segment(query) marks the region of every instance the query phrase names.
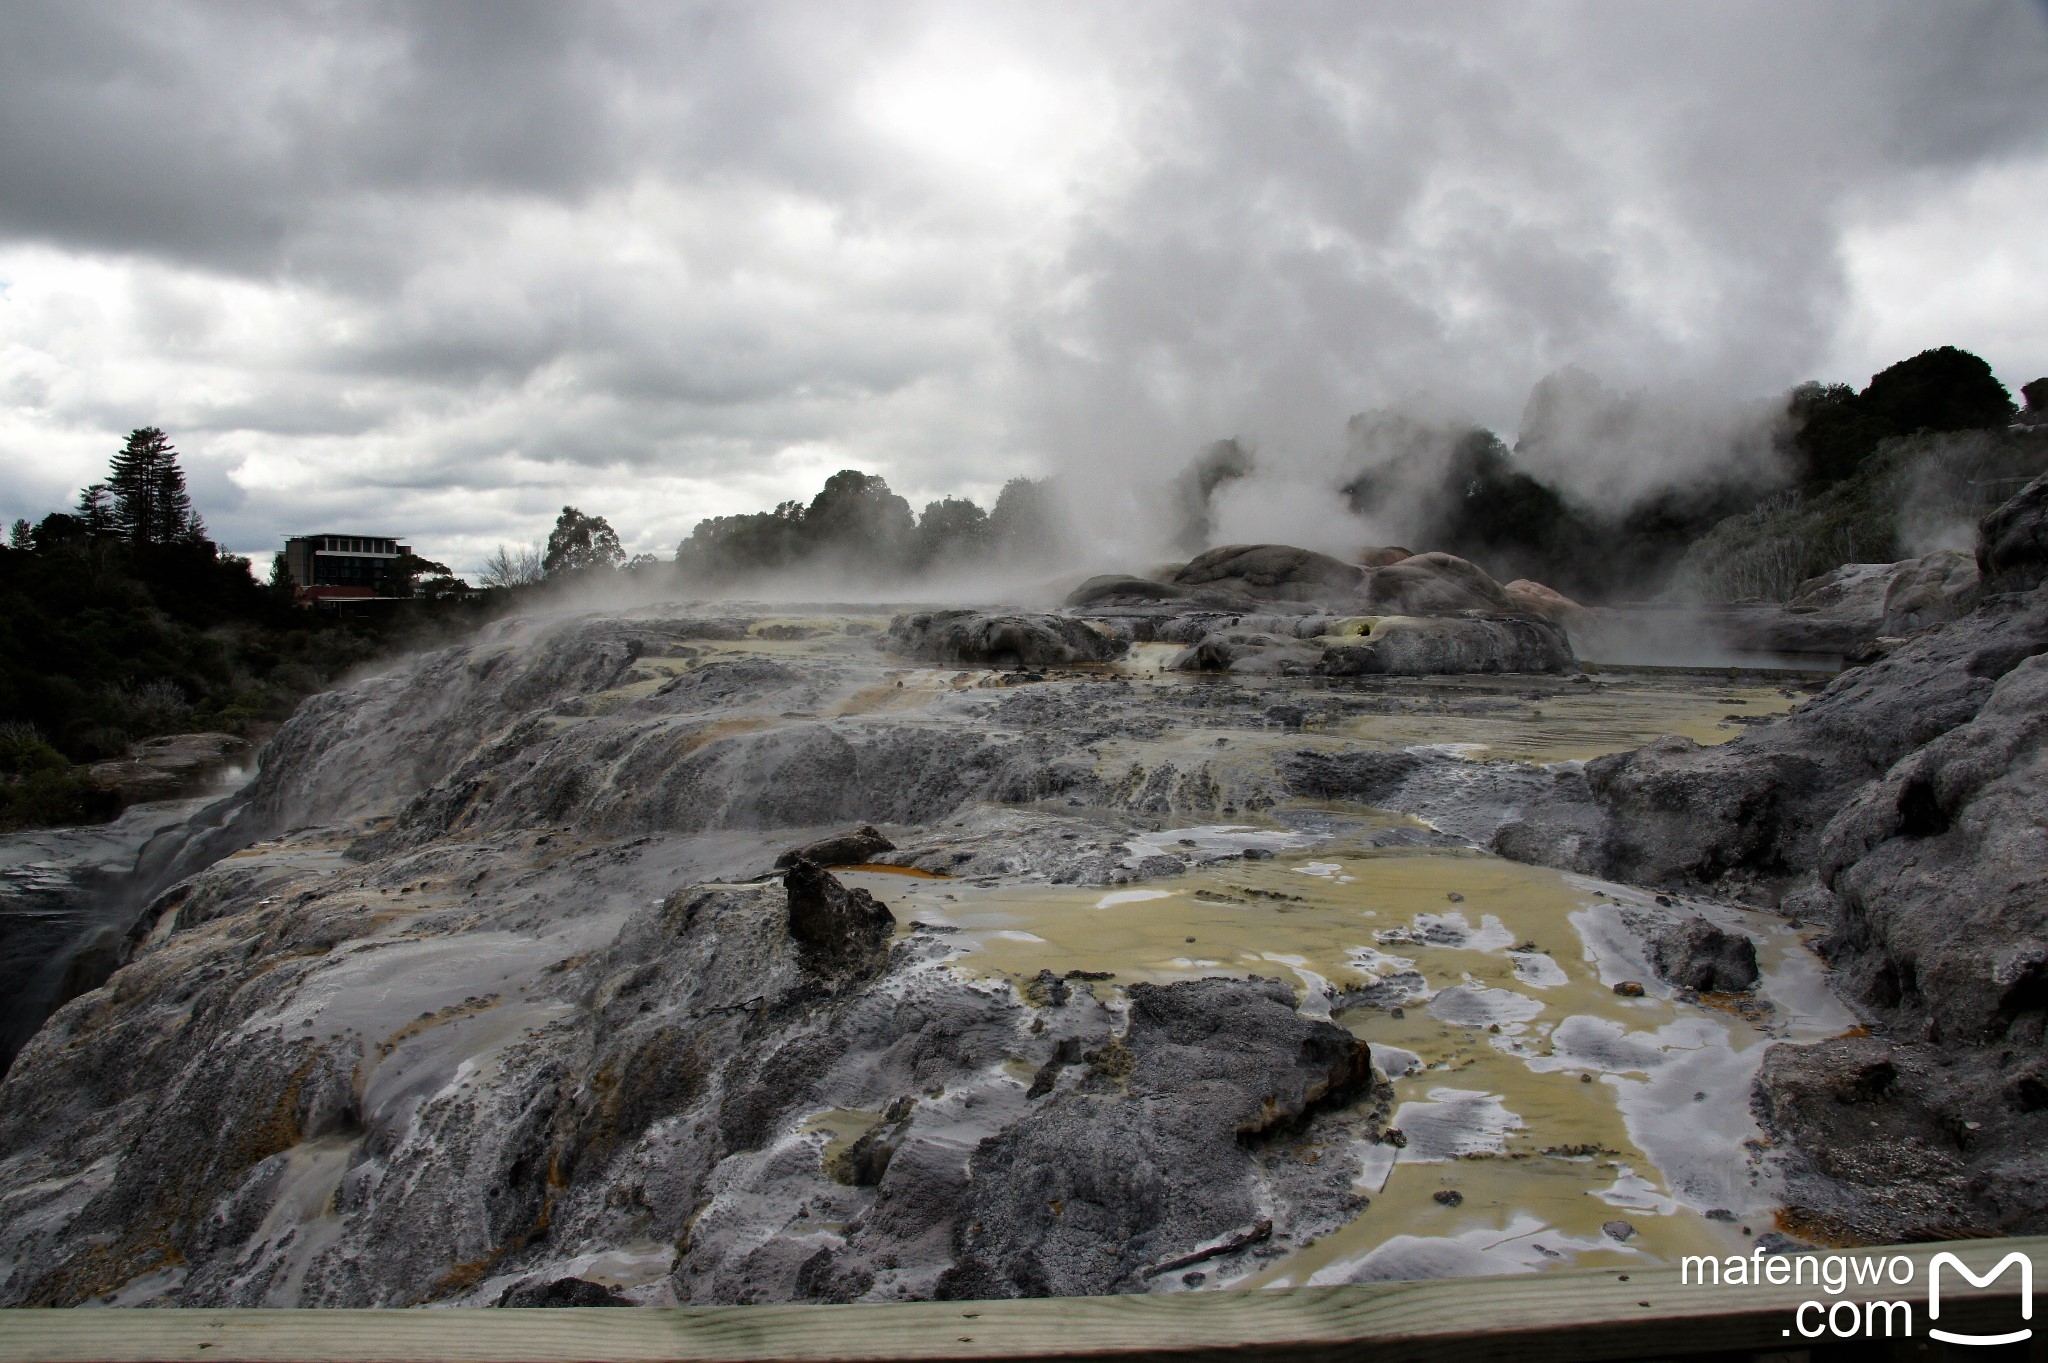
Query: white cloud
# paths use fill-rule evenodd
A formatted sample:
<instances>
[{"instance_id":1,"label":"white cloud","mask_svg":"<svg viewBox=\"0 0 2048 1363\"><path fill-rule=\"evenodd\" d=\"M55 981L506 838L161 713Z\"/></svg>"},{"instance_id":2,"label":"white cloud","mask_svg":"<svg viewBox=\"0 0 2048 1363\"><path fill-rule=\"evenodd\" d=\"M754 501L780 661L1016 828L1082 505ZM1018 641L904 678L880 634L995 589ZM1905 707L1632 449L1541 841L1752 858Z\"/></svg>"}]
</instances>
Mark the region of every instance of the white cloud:
<instances>
[{"instance_id":1,"label":"white cloud","mask_svg":"<svg viewBox=\"0 0 2048 1363\"><path fill-rule=\"evenodd\" d=\"M1009 475L1062 470L1105 547L1139 554L1151 532L1144 489L1217 436L1240 434L1305 498L1342 458L1346 416L1385 403L1465 411L1509 433L1534 382L1575 363L1622 390L1679 391L1691 409L1756 398L1809 376L1854 378L1932 343L1978 348L2013 382L2048 368L2039 337L2048 36L2037 10L1996 4L1721 5L1712 19L1663 7L1300 5L1280 9L1200 2L1169 6L875 4L435 6L333 12L78 4L13 15L0 69L0 516L35 515L68 501L136 424L164 425L187 457L203 512L229 546L259 552L290 531L372 522L463 568L497 543L537 539L565 501L611 518L631 549L665 552L700 518L807 496L839 466L884 473L914 504L953 491L988 500ZM1284 508L1225 507L1248 531L1303 519Z\"/></svg>"}]
</instances>

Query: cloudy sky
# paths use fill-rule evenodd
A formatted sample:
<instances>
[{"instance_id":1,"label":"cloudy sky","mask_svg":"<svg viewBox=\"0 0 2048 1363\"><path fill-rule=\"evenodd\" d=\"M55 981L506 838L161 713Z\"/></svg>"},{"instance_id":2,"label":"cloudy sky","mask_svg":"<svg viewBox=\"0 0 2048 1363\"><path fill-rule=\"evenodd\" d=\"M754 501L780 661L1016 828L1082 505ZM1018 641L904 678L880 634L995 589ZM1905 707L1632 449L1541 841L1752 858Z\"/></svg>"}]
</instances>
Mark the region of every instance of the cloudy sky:
<instances>
[{"instance_id":1,"label":"cloudy sky","mask_svg":"<svg viewBox=\"0 0 2048 1363\"><path fill-rule=\"evenodd\" d=\"M1210 438L1241 434L1271 463L1317 467L1341 448L1346 416L1376 406L1465 414L1513 435L1532 384L1567 365L1695 407L1755 400L1810 376L1850 381L1933 344L1973 348L2014 388L2048 369L2048 1L1766 4L987 3L88 4L0 5L0 517L35 516L69 502L135 425L162 425L185 455L198 504L225 545L266 554L283 534L320 528L397 534L458 567L543 534L564 501L610 518L631 549L667 553L697 519L807 495L841 466L883 473L915 503L953 491L988 500L1006 477L1062 471L1110 532L1125 484L1169 474Z\"/></svg>"}]
</instances>

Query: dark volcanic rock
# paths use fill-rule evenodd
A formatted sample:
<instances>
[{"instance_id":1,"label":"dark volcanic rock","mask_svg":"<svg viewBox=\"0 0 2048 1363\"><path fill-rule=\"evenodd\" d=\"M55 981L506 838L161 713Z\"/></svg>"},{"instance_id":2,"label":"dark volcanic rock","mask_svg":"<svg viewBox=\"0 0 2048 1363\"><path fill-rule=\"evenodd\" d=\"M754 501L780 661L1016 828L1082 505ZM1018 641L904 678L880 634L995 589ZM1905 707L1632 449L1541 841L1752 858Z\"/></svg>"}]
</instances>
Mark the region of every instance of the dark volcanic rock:
<instances>
[{"instance_id":1,"label":"dark volcanic rock","mask_svg":"<svg viewBox=\"0 0 2048 1363\"><path fill-rule=\"evenodd\" d=\"M2048 578L2048 473L2038 477L1980 523L1976 549L1977 562L1984 592L2031 591Z\"/></svg>"},{"instance_id":2,"label":"dark volcanic rock","mask_svg":"<svg viewBox=\"0 0 2048 1363\"><path fill-rule=\"evenodd\" d=\"M1090 578L1068 594L1063 603L1069 607L1083 607L1112 602L1119 603L1167 601L1184 599L1191 594L1188 589L1177 585L1121 574L1107 574Z\"/></svg>"},{"instance_id":3,"label":"dark volcanic rock","mask_svg":"<svg viewBox=\"0 0 2048 1363\"><path fill-rule=\"evenodd\" d=\"M1090 1053L1090 1074L1079 1087L1040 1100L1030 1115L981 1145L973 1157L955 1267L940 1281L939 1296L986 1297L1092 1294L1143 1290L1146 1269L1236 1235L1243 1246L1257 1241L1239 1232L1259 1221L1251 1149L1262 1139L1363 1096L1372 1082L1368 1048L1339 1027L1295 1014L1292 990L1276 981L1207 979L1166 986L1133 985L1128 1032Z\"/></svg>"},{"instance_id":4,"label":"dark volcanic rock","mask_svg":"<svg viewBox=\"0 0 2048 1363\"><path fill-rule=\"evenodd\" d=\"M1753 989L1759 977L1754 943L1749 938L1727 932L1702 917L1694 917L1671 926L1648 943L1648 959L1659 975L1674 985L1703 991L1734 992Z\"/></svg>"},{"instance_id":5,"label":"dark volcanic rock","mask_svg":"<svg viewBox=\"0 0 2048 1363\"><path fill-rule=\"evenodd\" d=\"M1839 1038L1808 1046L1777 1046L1766 1055L1756 1086L1756 1107L1768 1126L1795 1143L1785 1171L1794 1218L1833 1238L1879 1243L1950 1238L1994 1228L1997 1212L1975 1198L1961 1139L1969 1134L1961 1122L1938 1111L1950 1100L1896 1048L1875 1038Z\"/></svg>"},{"instance_id":6,"label":"dark volcanic rock","mask_svg":"<svg viewBox=\"0 0 2048 1363\"><path fill-rule=\"evenodd\" d=\"M1322 553L1285 545L1227 545L1203 553L1174 573L1173 582L1181 587L1208 587L1240 592L1252 598L1288 601L1313 601L1347 599L1365 577L1363 569Z\"/></svg>"},{"instance_id":7,"label":"dark volcanic rock","mask_svg":"<svg viewBox=\"0 0 2048 1363\"><path fill-rule=\"evenodd\" d=\"M894 617L881 643L885 650L916 661L1002 667L1036 666L1107 662L1128 652L1128 642L1108 635L1079 620L1051 614L990 614L966 609L905 614Z\"/></svg>"},{"instance_id":8,"label":"dark volcanic rock","mask_svg":"<svg viewBox=\"0 0 2048 1363\"><path fill-rule=\"evenodd\" d=\"M1492 577L1465 559L1443 552L1422 553L1372 571L1364 582L1361 606L1364 613L1415 616L1449 615L1468 610L1508 611L1514 607L1505 590Z\"/></svg>"},{"instance_id":9,"label":"dark volcanic rock","mask_svg":"<svg viewBox=\"0 0 2048 1363\"><path fill-rule=\"evenodd\" d=\"M776 869L783 869L800 860L807 861L824 868L855 865L870 862L881 853L895 850L895 844L870 825L863 825L854 830L829 837L783 853L775 861Z\"/></svg>"},{"instance_id":10,"label":"dark volcanic rock","mask_svg":"<svg viewBox=\"0 0 2048 1363\"><path fill-rule=\"evenodd\" d=\"M1876 662L1844 673L1821 694L1782 720L1753 728L1727 744L1703 748L1679 736L1586 763L1582 774L1559 772L1548 798L1531 801L1495 839L1496 848L1509 856L1640 884L1748 886L1771 903L1819 863L1822 828L1864 788L1908 755L1975 717L2004 675L2048 645L2048 598L2037 594L1988 603L1970 617L1923 633Z\"/></svg>"},{"instance_id":11,"label":"dark volcanic rock","mask_svg":"<svg viewBox=\"0 0 2048 1363\"><path fill-rule=\"evenodd\" d=\"M1218 629L1206 635L1171 661L1170 670L1202 672L1266 673L1281 675L1304 675L1316 670L1324 654L1318 645L1288 636L1243 629Z\"/></svg>"},{"instance_id":12,"label":"dark volcanic rock","mask_svg":"<svg viewBox=\"0 0 2048 1363\"><path fill-rule=\"evenodd\" d=\"M1848 990L1869 1006L1894 1012L1904 1026L1949 1037L2039 1050L2048 1003L2048 829L2041 812L2048 807L2048 656L2036 655L2002 677L1977 715L1904 759L1850 802L1824 831L1817 870L1837 909L1836 928L1829 950Z\"/></svg>"},{"instance_id":13,"label":"dark volcanic rock","mask_svg":"<svg viewBox=\"0 0 2048 1363\"><path fill-rule=\"evenodd\" d=\"M506 1289L497 1302L498 1307L527 1308L628 1307L634 1305L630 1300L604 1285L577 1277L564 1277L542 1284L523 1284Z\"/></svg>"},{"instance_id":14,"label":"dark volcanic rock","mask_svg":"<svg viewBox=\"0 0 2048 1363\"><path fill-rule=\"evenodd\" d=\"M1564 631L1554 623L1533 615L1503 614L1481 618L1401 616L1380 621L1362 642L1327 647L1316 669L1322 675L1341 676L1390 674L1411 676L1474 673L1557 672L1571 670L1576 664Z\"/></svg>"},{"instance_id":15,"label":"dark volcanic rock","mask_svg":"<svg viewBox=\"0 0 2048 1363\"><path fill-rule=\"evenodd\" d=\"M828 873L809 861L799 860L788 866L783 878L788 898L788 924L791 937L799 943L807 963L828 971L873 971L885 961L894 921L892 913L864 889L849 889Z\"/></svg>"}]
</instances>

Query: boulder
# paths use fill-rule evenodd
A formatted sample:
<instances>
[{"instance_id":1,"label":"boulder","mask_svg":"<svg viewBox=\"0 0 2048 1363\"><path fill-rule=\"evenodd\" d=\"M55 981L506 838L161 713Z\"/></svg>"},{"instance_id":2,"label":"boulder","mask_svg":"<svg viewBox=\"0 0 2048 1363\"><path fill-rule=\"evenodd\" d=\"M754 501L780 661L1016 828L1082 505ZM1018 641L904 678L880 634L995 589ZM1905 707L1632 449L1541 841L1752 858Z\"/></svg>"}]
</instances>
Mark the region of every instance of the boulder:
<instances>
[{"instance_id":1,"label":"boulder","mask_svg":"<svg viewBox=\"0 0 2048 1363\"><path fill-rule=\"evenodd\" d=\"M822 868L849 866L870 862L881 853L895 850L895 845L870 825L862 825L857 829L832 836L782 853L775 861L776 869L786 869L799 860L807 861Z\"/></svg>"},{"instance_id":2,"label":"boulder","mask_svg":"<svg viewBox=\"0 0 2048 1363\"><path fill-rule=\"evenodd\" d=\"M885 651L917 661L993 667L1020 667L1108 662L1128 652L1129 642L1110 636L1079 620L1053 614L990 614L966 609L902 614L893 619L880 645Z\"/></svg>"},{"instance_id":3,"label":"boulder","mask_svg":"<svg viewBox=\"0 0 2048 1363\"><path fill-rule=\"evenodd\" d=\"M611 1288L593 1281L572 1276L555 1279L544 1284L522 1283L506 1289L496 1302L499 1307L530 1308L632 1307L634 1303Z\"/></svg>"},{"instance_id":4,"label":"boulder","mask_svg":"<svg viewBox=\"0 0 2048 1363\"><path fill-rule=\"evenodd\" d=\"M1353 557L1356 562L1365 568L1378 568L1388 566L1414 556L1414 550L1398 546L1366 547L1359 550Z\"/></svg>"},{"instance_id":5,"label":"boulder","mask_svg":"<svg viewBox=\"0 0 2048 1363\"><path fill-rule=\"evenodd\" d=\"M1898 565L1884 595L1881 633L1885 636L1899 636L1960 618L1973 610L1979 593L1980 575L1973 556L1956 550L1941 550Z\"/></svg>"},{"instance_id":6,"label":"boulder","mask_svg":"<svg viewBox=\"0 0 2048 1363\"><path fill-rule=\"evenodd\" d=\"M2048 473L2036 478L1979 523L1975 557L1985 593L2030 591L2048 578Z\"/></svg>"},{"instance_id":7,"label":"boulder","mask_svg":"<svg viewBox=\"0 0 2048 1363\"><path fill-rule=\"evenodd\" d=\"M1372 571L1363 584L1360 600L1365 613L1396 615L1445 615L1473 609L1508 610L1513 605L1499 584L1475 564L1446 552L1427 552Z\"/></svg>"},{"instance_id":8,"label":"boulder","mask_svg":"<svg viewBox=\"0 0 2048 1363\"><path fill-rule=\"evenodd\" d=\"M797 942L806 965L825 973L867 973L876 970L885 962L895 920L888 908L863 889L850 889L815 864L798 859L784 871L784 884L787 895L789 936Z\"/></svg>"},{"instance_id":9,"label":"boulder","mask_svg":"<svg viewBox=\"0 0 2048 1363\"><path fill-rule=\"evenodd\" d=\"M1325 554L1283 544L1221 546L1203 553L1173 574L1173 582L1184 587L1206 587L1235 592L1257 599L1296 601L1322 601L1348 598L1364 577L1364 570Z\"/></svg>"},{"instance_id":10,"label":"boulder","mask_svg":"<svg viewBox=\"0 0 2048 1363\"><path fill-rule=\"evenodd\" d=\"M1540 616L1562 626L1570 627L1576 620L1583 619L1586 613L1585 607L1554 589L1529 579L1516 579L1501 588L1512 607L1526 613Z\"/></svg>"},{"instance_id":11,"label":"boulder","mask_svg":"<svg viewBox=\"0 0 2048 1363\"><path fill-rule=\"evenodd\" d=\"M1836 627L1844 643L1899 635L1962 617L1975 606L1979 575L1971 557L1955 550L1940 550L1921 557L1884 564L1846 564L1800 584L1785 606L1785 613L1794 618L1772 626L1772 634L1783 636L1802 629Z\"/></svg>"},{"instance_id":12,"label":"boulder","mask_svg":"<svg viewBox=\"0 0 2048 1363\"><path fill-rule=\"evenodd\" d=\"M1242 1254L1269 1235L1269 1184L1255 1174L1254 1154L1263 1143L1367 1096L1373 1084L1369 1047L1338 1026L1299 1015L1292 989L1276 981L1211 978L1166 985L1132 984L1126 1031L1076 1058L1087 1063L1079 1079L1037 1099L1028 1115L972 1148L954 1266L939 1279L934 1296L944 1299L1100 1294L1143 1291L1150 1276L1210 1258L1243 1274Z\"/></svg>"},{"instance_id":13,"label":"boulder","mask_svg":"<svg viewBox=\"0 0 2048 1363\"><path fill-rule=\"evenodd\" d=\"M1755 946L1748 937L1727 932L1703 917L1693 917L1673 925L1648 942L1648 959L1660 976L1676 986L1711 992L1738 992L1753 989L1759 978Z\"/></svg>"},{"instance_id":14,"label":"boulder","mask_svg":"<svg viewBox=\"0 0 2048 1363\"><path fill-rule=\"evenodd\" d=\"M1334 643L1325 649L1316 671L1327 676L1374 675L1427 675L1468 673L1563 672L1576 665L1572 650L1561 628L1535 616L1505 615L1486 617L1386 617L1375 622L1370 633L1357 643Z\"/></svg>"},{"instance_id":15,"label":"boulder","mask_svg":"<svg viewBox=\"0 0 2048 1363\"><path fill-rule=\"evenodd\" d=\"M1183 599L1191 595L1187 589L1178 585L1124 574L1105 574L1090 578L1068 594L1063 603L1068 607L1085 607L1099 604L1167 601Z\"/></svg>"}]
</instances>

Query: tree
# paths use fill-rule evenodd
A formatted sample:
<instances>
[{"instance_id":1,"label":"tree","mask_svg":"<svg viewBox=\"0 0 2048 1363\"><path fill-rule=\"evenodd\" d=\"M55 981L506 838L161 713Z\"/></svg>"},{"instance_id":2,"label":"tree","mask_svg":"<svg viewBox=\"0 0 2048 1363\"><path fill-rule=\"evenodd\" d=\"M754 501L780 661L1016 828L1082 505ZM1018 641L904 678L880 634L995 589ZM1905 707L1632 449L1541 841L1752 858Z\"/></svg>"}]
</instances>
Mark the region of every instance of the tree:
<instances>
[{"instance_id":1,"label":"tree","mask_svg":"<svg viewBox=\"0 0 2048 1363\"><path fill-rule=\"evenodd\" d=\"M597 568L615 569L624 561L625 555L617 535L603 517L586 516L574 507L565 505L548 540L542 566L546 575Z\"/></svg>"},{"instance_id":2,"label":"tree","mask_svg":"<svg viewBox=\"0 0 2048 1363\"><path fill-rule=\"evenodd\" d=\"M537 548L524 548L512 550L501 544L484 560L479 578L485 587L507 589L531 585L540 582L545 576L542 552Z\"/></svg>"},{"instance_id":3,"label":"tree","mask_svg":"<svg viewBox=\"0 0 2048 1363\"><path fill-rule=\"evenodd\" d=\"M204 526L193 512L176 452L161 429L148 426L132 431L123 450L113 458L106 487L112 499L113 527L133 544L148 545L195 541L203 536Z\"/></svg>"},{"instance_id":4,"label":"tree","mask_svg":"<svg viewBox=\"0 0 2048 1363\"><path fill-rule=\"evenodd\" d=\"M34 548L33 527L25 518L17 518L10 527L9 538L9 548L21 551L28 551Z\"/></svg>"},{"instance_id":5,"label":"tree","mask_svg":"<svg viewBox=\"0 0 2048 1363\"><path fill-rule=\"evenodd\" d=\"M1861 404L1889 427L1888 433L1904 435L1922 430L1947 431L2004 426L2011 421L2014 410L2010 395L1982 358L1951 345L1925 351L1875 374L1860 397Z\"/></svg>"},{"instance_id":6,"label":"tree","mask_svg":"<svg viewBox=\"0 0 2048 1363\"><path fill-rule=\"evenodd\" d=\"M379 590L384 596L409 597L418 594L417 583L423 577L431 580L452 579L451 571L445 564L425 559L408 551L385 564L380 577Z\"/></svg>"},{"instance_id":7,"label":"tree","mask_svg":"<svg viewBox=\"0 0 2048 1363\"><path fill-rule=\"evenodd\" d=\"M812 553L822 550L834 553L843 560L888 570L901 566L912 550L916 522L906 500L892 492L884 478L848 469L833 474L802 515L803 537Z\"/></svg>"},{"instance_id":8,"label":"tree","mask_svg":"<svg viewBox=\"0 0 2048 1363\"><path fill-rule=\"evenodd\" d=\"M1010 480L1004 485L989 516L986 535L997 552L1004 557L1047 559L1059 554L1065 542L1064 525L1049 480L1018 477Z\"/></svg>"},{"instance_id":9,"label":"tree","mask_svg":"<svg viewBox=\"0 0 2048 1363\"><path fill-rule=\"evenodd\" d=\"M106 483L94 483L81 491L75 513L77 520L83 524L87 534L97 537L112 534L115 529L115 515Z\"/></svg>"},{"instance_id":10,"label":"tree","mask_svg":"<svg viewBox=\"0 0 2048 1363\"><path fill-rule=\"evenodd\" d=\"M978 555L985 546L988 515L970 499L948 498L927 504L918 523L916 557L919 566L924 567L940 561L964 560Z\"/></svg>"}]
</instances>

